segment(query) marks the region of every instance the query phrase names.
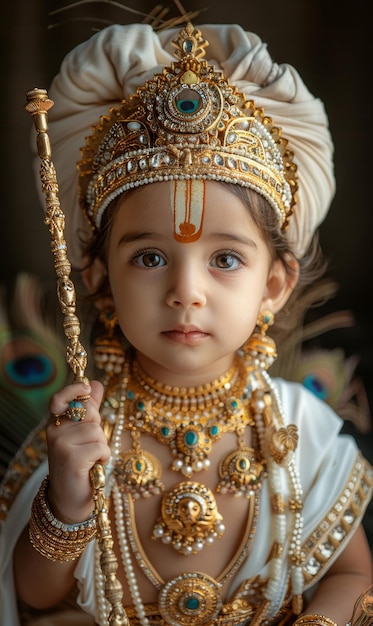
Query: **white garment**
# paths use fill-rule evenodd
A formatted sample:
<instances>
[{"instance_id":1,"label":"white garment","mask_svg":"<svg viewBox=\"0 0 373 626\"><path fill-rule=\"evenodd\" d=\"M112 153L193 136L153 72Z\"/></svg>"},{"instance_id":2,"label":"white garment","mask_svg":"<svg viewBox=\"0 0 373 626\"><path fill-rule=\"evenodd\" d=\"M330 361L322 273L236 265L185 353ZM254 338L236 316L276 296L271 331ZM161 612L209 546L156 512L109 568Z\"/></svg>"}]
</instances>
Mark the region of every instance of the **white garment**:
<instances>
[{"instance_id":1,"label":"white garment","mask_svg":"<svg viewBox=\"0 0 373 626\"><path fill-rule=\"evenodd\" d=\"M278 389L286 423L293 423L297 425L299 433L299 441L295 456L304 495L304 520L303 541L317 528L343 492L359 453L354 439L350 436L339 434L343 421L324 403L299 384L276 379L274 383ZM1 530L0 543L0 564L1 598L0 621L1 626L20 626L17 614L12 572L12 553L18 537L28 520L32 501L48 469L44 461L33 474L17 497ZM258 574L266 575L265 561L270 543L270 523L271 515L267 487L264 483L261 498L261 510L254 542L248 558L231 581L231 593L235 592L242 581ZM94 542L91 542L77 563L75 574L80 591L78 601L87 613L94 616L96 612L94 586ZM327 567L331 565L345 546L345 542L329 561ZM359 523L370 498L371 489L362 508ZM346 540L353 535L356 525Z\"/></svg>"}]
</instances>

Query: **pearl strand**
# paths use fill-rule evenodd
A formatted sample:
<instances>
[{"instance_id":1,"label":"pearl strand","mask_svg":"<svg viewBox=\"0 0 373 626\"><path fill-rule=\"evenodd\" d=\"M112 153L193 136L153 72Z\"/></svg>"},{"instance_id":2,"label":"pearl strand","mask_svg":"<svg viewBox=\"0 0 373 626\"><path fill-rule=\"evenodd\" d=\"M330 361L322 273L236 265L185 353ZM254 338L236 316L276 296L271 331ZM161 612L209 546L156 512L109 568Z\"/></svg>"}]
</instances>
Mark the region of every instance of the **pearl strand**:
<instances>
[{"instance_id":1,"label":"pearl strand","mask_svg":"<svg viewBox=\"0 0 373 626\"><path fill-rule=\"evenodd\" d=\"M255 411L254 417L260 446L262 454L267 460L267 471L269 490L273 498L277 497L282 500L280 475L281 469L274 461L269 454L267 443L267 429L263 418L263 414L266 404L264 400L265 389L257 379L253 385L255 389L253 393L254 399L252 406ZM266 600L272 602L277 598L281 585L283 564L281 556L283 552L284 543L286 539L288 528L287 516L281 511L275 512L274 531L274 540L273 545L274 555L269 564L269 579L266 588L263 593ZM262 609L267 613L269 606ZM263 614L260 619L264 619L265 615Z\"/></svg>"},{"instance_id":2,"label":"pearl strand","mask_svg":"<svg viewBox=\"0 0 373 626\"><path fill-rule=\"evenodd\" d=\"M281 585L283 564L281 556L288 532L288 517L284 512L284 508L281 486L281 473L286 469L292 497L289 503L289 508L292 515L290 547L289 555L290 561L290 574L294 607L300 610L302 593L304 589L304 581L301 566L301 538L303 526L303 518L301 512L303 494L298 473L292 456L289 461L286 468L279 467L269 453L267 438L268 429L263 418L263 412L265 407L264 396L266 388L270 391L272 400L274 425L277 429L285 424L278 392L267 372L263 370L256 375L256 379L253 385L255 399L253 405L259 441L263 456L267 458L268 480L269 487L273 500L278 508L275 512L274 531L274 555L269 564L269 580L263 596L273 605L279 596ZM272 609L269 605L265 610L265 614Z\"/></svg>"},{"instance_id":3,"label":"pearl strand","mask_svg":"<svg viewBox=\"0 0 373 626\"><path fill-rule=\"evenodd\" d=\"M110 491L113 498L117 532L119 542L122 561L130 593L137 616L142 626L149 626L149 621L146 615L145 608L141 598L136 578L131 559L130 549L126 537L123 509L120 503L120 493L112 474L110 482ZM114 461L118 458L121 450L121 441L124 425L126 393L126 389L128 381L128 365L126 364L119 403L117 411L114 430L111 443L112 457ZM105 595L105 583L101 568L100 559L100 551L97 549L95 563L96 577L96 592L98 601L100 625L106 626L108 617L107 607L107 603Z\"/></svg>"},{"instance_id":4,"label":"pearl strand","mask_svg":"<svg viewBox=\"0 0 373 626\"><path fill-rule=\"evenodd\" d=\"M295 508L294 515L294 527L291 545L290 544L289 557L293 563L291 571L292 589L294 596L301 596L304 589L304 577L301 565L302 563L301 547L302 543L302 535L304 522L302 513L301 512L300 503L302 503L303 493L302 487L301 487L299 475L296 469L294 459L291 459L289 466L289 474L293 484L294 504Z\"/></svg>"},{"instance_id":5,"label":"pearl strand","mask_svg":"<svg viewBox=\"0 0 373 626\"><path fill-rule=\"evenodd\" d=\"M126 391L128 382L129 366L126 362L124 373L123 381L121 387L120 397L117 411L116 415L116 419L115 428L112 436L111 443L112 457L115 462L120 454L122 446L121 440L124 426L125 413Z\"/></svg>"},{"instance_id":6,"label":"pearl strand","mask_svg":"<svg viewBox=\"0 0 373 626\"><path fill-rule=\"evenodd\" d=\"M116 521L117 532L120 548L122 561L128 584L131 597L136 610L136 613L142 626L149 626L149 621L146 614L143 602L142 602L135 574L132 563L130 551L126 535L124 515L119 490L113 478L112 491ZM121 441L124 425L125 413L126 391L128 380L128 364L126 364L126 368L122 384L118 410L116 427L113 436L112 447L113 459L116 460L120 454L122 445Z\"/></svg>"},{"instance_id":7,"label":"pearl strand","mask_svg":"<svg viewBox=\"0 0 373 626\"><path fill-rule=\"evenodd\" d=\"M288 530L288 523L287 516L280 510L275 513L274 530L274 544L275 554L272 558L269 564L269 580L264 595L266 599L272 602L276 599L280 588L282 577L282 569L283 565L281 556L283 552L283 548ZM273 499L282 501L281 484L281 476L280 478L281 469L272 459L268 459L268 478L269 488Z\"/></svg>"},{"instance_id":8,"label":"pearl strand","mask_svg":"<svg viewBox=\"0 0 373 626\"><path fill-rule=\"evenodd\" d=\"M145 608L141 598L132 562L130 550L126 535L124 514L121 502L121 494L116 484L114 484L112 492L116 521L117 530L122 561L130 593L136 612L138 618L142 626L149 626L149 621L146 615Z\"/></svg>"},{"instance_id":9,"label":"pearl strand","mask_svg":"<svg viewBox=\"0 0 373 626\"><path fill-rule=\"evenodd\" d=\"M304 590L304 577L301 565L302 563L301 546L301 542L304 522L302 513L303 499L303 491L298 470L297 469L293 455L289 460L287 469L292 491L292 499L289 505L293 515L293 525L290 543L289 554L289 559L291 562L290 571L292 595L296 598L299 603ZM266 380L270 388L274 398L278 416L284 421L283 416L283 411L278 391L267 372L263 372L263 376ZM298 607L297 611L301 612L301 607Z\"/></svg>"}]
</instances>

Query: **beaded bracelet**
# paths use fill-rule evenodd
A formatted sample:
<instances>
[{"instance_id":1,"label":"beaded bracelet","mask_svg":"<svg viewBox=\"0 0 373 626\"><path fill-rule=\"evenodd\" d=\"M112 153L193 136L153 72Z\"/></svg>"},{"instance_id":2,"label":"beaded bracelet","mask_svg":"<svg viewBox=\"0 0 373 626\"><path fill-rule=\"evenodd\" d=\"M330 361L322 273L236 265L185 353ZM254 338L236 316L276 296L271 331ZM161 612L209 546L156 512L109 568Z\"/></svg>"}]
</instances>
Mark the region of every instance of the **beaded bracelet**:
<instances>
[{"instance_id":1,"label":"beaded bracelet","mask_svg":"<svg viewBox=\"0 0 373 626\"><path fill-rule=\"evenodd\" d=\"M308 615L307 614L300 616L294 623L293 621L293 626L337 626L336 622L330 618L324 615L320 614L312 614Z\"/></svg>"},{"instance_id":2,"label":"beaded bracelet","mask_svg":"<svg viewBox=\"0 0 373 626\"><path fill-rule=\"evenodd\" d=\"M49 560L62 562L74 560L78 558L84 550L87 544L95 537L97 530L97 520L95 514L83 522L72 524L66 524L55 518L49 506L47 498L47 490L49 481L47 476L43 481L32 505L31 516L29 524L29 536L31 544L38 552Z\"/></svg>"}]
</instances>

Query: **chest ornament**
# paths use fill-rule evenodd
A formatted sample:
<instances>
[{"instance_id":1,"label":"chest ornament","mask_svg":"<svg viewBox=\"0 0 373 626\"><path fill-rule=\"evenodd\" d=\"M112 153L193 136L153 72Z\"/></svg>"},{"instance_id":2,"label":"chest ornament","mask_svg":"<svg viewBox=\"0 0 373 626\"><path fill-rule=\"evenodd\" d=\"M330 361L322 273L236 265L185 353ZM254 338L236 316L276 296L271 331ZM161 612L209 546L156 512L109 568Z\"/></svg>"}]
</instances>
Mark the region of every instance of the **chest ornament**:
<instances>
[{"instance_id":1,"label":"chest ornament","mask_svg":"<svg viewBox=\"0 0 373 626\"><path fill-rule=\"evenodd\" d=\"M103 408L103 420L112 426L108 429L114 467L111 477L110 492L113 500L117 532L122 561L130 583L136 586L132 595L138 598L138 590L133 579L131 560L135 559L142 572L159 592L158 609L167 624L212 623L222 606L222 587L237 571L249 555L257 526L261 488L266 478L274 518L272 544L268 565L269 578L262 595L262 600L253 620L253 626L258 626L281 586L283 566L289 568L295 613L300 613L303 585L301 544L302 522L302 490L294 459L298 438L297 427L285 423L277 391L264 368L253 368L253 354L239 353L230 371L210 384L195 388L174 388L155 382L144 373L136 362L127 362L120 381L108 388ZM138 498L159 494L165 490L161 480L161 465L158 459L139 443L148 435L167 447L172 454L171 469L184 475L185 479L169 488L160 499L160 510L151 531L152 537L189 558L224 535L224 521L218 510L214 494L205 485L193 479L193 474L210 468L209 456L214 445L226 433L234 433L237 443L218 463L219 481L215 489L216 493L245 497L248 506L247 521L240 545L215 580L199 572L184 572L168 581L163 578L150 560L138 532L134 505ZM132 447L122 450L124 432L131 435ZM283 551L289 535L291 539L289 552L284 560ZM289 494L284 498L284 483ZM247 433L252 436L249 446Z\"/></svg>"},{"instance_id":2,"label":"chest ornament","mask_svg":"<svg viewBox=\"0 0 373 626\"><path fill-rule=\"evenodd\" d=\"M216 538L220 538L224 532L225 528L222 517L219 513L214 495L208 487L197 482L184 481L177 485L163 496L161 508L161 516L157 521L153 531L153 539L161 538L164 543L170 543L176 550L185 555L195 554L201 551L205 543L211 545Z\"/></svg>"}]
</instances>

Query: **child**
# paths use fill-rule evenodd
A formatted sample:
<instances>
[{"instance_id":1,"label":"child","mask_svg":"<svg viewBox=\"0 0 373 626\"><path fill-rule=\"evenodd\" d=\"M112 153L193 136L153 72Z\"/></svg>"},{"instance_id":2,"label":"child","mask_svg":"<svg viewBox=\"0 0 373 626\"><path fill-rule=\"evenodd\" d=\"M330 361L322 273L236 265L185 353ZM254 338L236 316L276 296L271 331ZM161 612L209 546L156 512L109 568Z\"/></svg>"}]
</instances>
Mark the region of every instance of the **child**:
<instances>
[{"instance_id":1,"label":"child","mask_svg":"<svg viewBox=\"0 0 373 626\"><path fill-rule=\"evenodd\" d=\"M351 617L356 598L371 584L371 558L361 521L372 492L372 472L351 438L340 434L341 419L300 385L270 378L267 371L276 357L276 347L266 331L295 313L299 291L318 277L322 267L316 233L333 197L332 146L322 103L311 95L292 66L274 64L260 38L235 26L188 26L156 34L148 25L110 26L73 50L65 60L49 92L56 105L50 112L51 140L66 218L68 250L98 308L106 333L97 332L93 349L103 382L73 383L52 396L46 432L48 454L45 460L41 432L37 432L21 454L30 461L18 482L8 476L3 485L3 507L8 513L2 532L2 624L28 623L25 616L48 614L47 623L173 625L294 624L345 625ZM101 465L105 466L106 505L99 502Z\"/></svg>"}]
</instances>

